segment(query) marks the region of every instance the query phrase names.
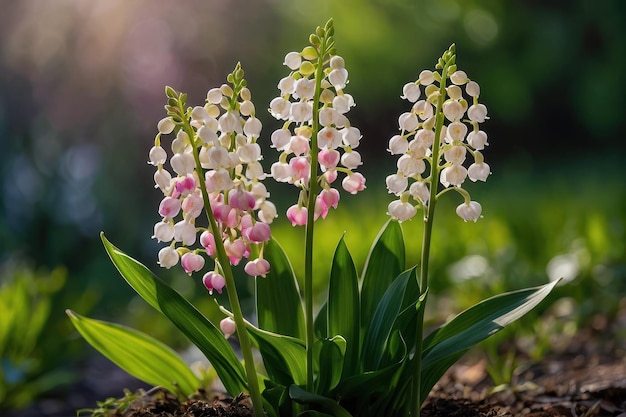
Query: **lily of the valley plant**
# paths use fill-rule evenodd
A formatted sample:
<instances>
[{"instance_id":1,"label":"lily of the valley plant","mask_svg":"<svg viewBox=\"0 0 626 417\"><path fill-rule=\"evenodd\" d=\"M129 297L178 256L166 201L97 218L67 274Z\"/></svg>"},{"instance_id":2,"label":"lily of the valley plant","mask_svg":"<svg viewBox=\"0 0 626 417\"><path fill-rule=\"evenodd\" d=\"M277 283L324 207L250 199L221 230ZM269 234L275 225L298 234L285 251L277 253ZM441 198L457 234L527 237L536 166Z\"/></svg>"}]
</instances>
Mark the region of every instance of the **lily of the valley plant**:
<instances>
[{"instance_id":1,"label":"lily of the valley plant","mask_svg":"<svg viewBox=\"0 0 626 417\"><path fill-rule=\"evenodd\" d=\"M356 100L345 91L349 75L343 58L336 53L332 20L309 36L310 44L299 52L288 52L284 62L289 71L278 83L279 96L269 103L270 114L283 123L270 135L271 145L280 154L266 174L261 164L261 123L239 63L227 78L227 84L209 90L204 106L189 107L186 95L167 87L166 117L158 122L158 133L149 154L156 186L163 194L153 235L162 245L157 262L164 268L180 268L203 283L209 294L227 292L229 304L220 322L211 321L172 288L102 237L107 253L125 280L151 305L174 323L206 356L229 394L249 393L256 416L416 416L429 391L448 368L473 346L533 309L552 289L555 284L515 291L487 299L425 336L423 327L429 280L429 251L437 202L442 198L461 198L456 213L465 221L478 221L482 208L463 187L466 180L485 181L491 172L481 153L488 142L481 124L487 120L487 109L479 100L480 86L457 67L454 44L443 54L432 71L426 70L402 88L408 110L398 117L399 132L389 140L388 151L398 156L397 171L386 177L387 190L396 197L387 207L390 218L376 238L360 277L343 238L338 242L330 271L327 300L315 317L312 292L315 223L326 218L330 209L337 209L342 193L356 194L365 188L365 177L359 172L361 132L349 122L348 114ZM198 378L173 351L145 334L114 324L89 319L67 311L78 331L97 349L134 376L186 397L200 387ZM293 225L305 227L304 278L304 289L300 289L288 258L271 233L271 224L278 214L263 182L269 179L292 184L298 189L285 215ZM416 266L407 266L401 224L420 213L424 222L421 262ZM257 326L244 319L238 296L234 268L242 268L255 282ZM243 364L223 335L236 337L243 357ZM259 351L262 360L256 364L252 349Z\"/></svg>"}]
</instances>

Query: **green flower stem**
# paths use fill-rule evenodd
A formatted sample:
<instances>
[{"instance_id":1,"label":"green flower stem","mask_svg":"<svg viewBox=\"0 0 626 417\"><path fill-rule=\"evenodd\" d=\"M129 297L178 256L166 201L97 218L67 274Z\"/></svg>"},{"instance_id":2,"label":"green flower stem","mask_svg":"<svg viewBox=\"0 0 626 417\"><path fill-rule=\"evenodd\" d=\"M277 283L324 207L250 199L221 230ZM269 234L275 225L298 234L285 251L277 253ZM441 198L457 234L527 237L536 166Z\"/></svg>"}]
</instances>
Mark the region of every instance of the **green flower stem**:
<instances>
[{"instance_id":1,"label":"green flower stem","mask_svg":"<svg viewBox=\"0 0 626 417\"><path fill-rule=\"evenodd\" d=\"M205 212L209 220L210 229L215 237L215 242L217 257L225 280L227 292L233 315L237 331L238 338L244 361L244 365L248 382L248 388L254 411L256 417L264 417L262 404L263 404L253 357L251 342L245 326L245 322L238 296L235 282L232 270L223 242L220 238L221 234L214 215L211 209L210 201L205 182L200 178L200 187L203 198ZM186 116L183 119L183 129L192 142L192 147L197 173L203 172L199 156L199 151L193 142L195 137L195 133L191 127ZM179 101L181 114L185 114L185 110Z\"/></svg>"},{"instance_id":2,"label":"green flower stem","mask_svg":"<svg viewBox=\"0 0 626 417\"><path fill-rule=\"evenodd\" d=\"M318 158L318 152L317 135L319 131L319 100L321 92L321 82L324 76L323 71L323 60L326 53L326 40L324 37L321 41L317 66L315 74L315 89L313 98L311 143L310 150L310 166L309 185L307 207L307 218L305 242L305 274L304 278L305 290L305 298L306 358L307 362L306 364L307 376L306 387L308 392L314 392L313 354L314 334L313 299L313 254L315 209L316 199L318 192L317 174Z\"/></svg>"},{"instance_id":3,"label":"green flower stem","mask_svg":"<svg viewBox=\"0 0 626 417\"><path fill-rule=\"evenodd\" d=\"M436 117L435 122L435 136L432 148L431 171L431 180L430 195L428 205L428 209L424 216L424 227L421 257L419 283L420 295L424 293L428 287L428 272L432 232L437 196L437 192L441 170L439 165L440 151L441 135L444 119L443 106L446 95L446 81L448 68L453 62L453 58L446 61L442 69L439 93L437 100L435 113ZM412 405L412 409L411 416L418 417L423 399L421 397L421 380L423 331L424 313L424 307L418 313L416 329L417 339L414 360L415 361L413 394L415 399Z\"/></svg>"}]
</instances>

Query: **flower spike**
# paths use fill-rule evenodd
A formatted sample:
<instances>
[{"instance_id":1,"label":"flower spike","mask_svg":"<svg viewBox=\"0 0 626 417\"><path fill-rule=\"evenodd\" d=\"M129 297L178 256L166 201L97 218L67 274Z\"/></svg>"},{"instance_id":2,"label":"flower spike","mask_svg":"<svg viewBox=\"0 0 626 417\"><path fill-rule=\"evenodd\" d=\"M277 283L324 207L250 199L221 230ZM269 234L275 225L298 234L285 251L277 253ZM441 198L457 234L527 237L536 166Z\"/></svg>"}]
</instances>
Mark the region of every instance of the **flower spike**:
<instances>
[{"instance_id":1,"label":"flower spike","mask_svg":"<svg viewBox=\"0 0 626 417\"><path fill-rule=\"evenodd\" d=\"M451 189L456 191L464 197L465 201L457 210L458 215L465 220L476 221L480 216L480 205L470 200L468 192L461 188L467 178L473 181L486 181L491 170L480 151L488 145L486 133L478 126L487 119L487 108L479 102L480 88L476 82L469 79L465 72L457 69L455 48L453 44L438 61L435 71L423 70L417 80L404 85L402 98L412 103L411 109L399 116L398 122L400 133L390 138L388 151L394 155L400 155L397 165L397 172L386 178L388 192L400 198L389 204L388 215L399 221L408 220L415 216L419 207L423 207L427 217L428 205L441 194ZM468 156L473 159L473 163L467 164Z\"/></svg>"},{"instance_id":2,"label":"flower spike","mask_svg":"<svg viewBox=\"0 0 626 417\"><path fill-rule=\"evenodd\" d=\"M158 211L162 219L155 225L153 238L171 245L159 252L159 265L169 268L180 261L184 271L190 275L203 269L205 258L200 253L214 259L217 255L215 242L216 236L222 241L231 264L235 265L252 253L262 253L262 248L270 238L270 224L276 216L274 205L267 199L269 195L261 181L266 177L259 162L263 158L257 141L262 127L256 115L242 67L238 64L227 78L228 83L208 91L205 105L186 108L186 94L180 94L170 87L165 88L169 103L165 106L168 115L157 124L158 132L154 147L150 150L149 163L157 168L155 183L164 195ZM217 231L197 226L197 219L206 208L216 219ZM167 161L167 153L161 145L162 135L175 134L171 144L172 155L169 161L174 176L164 166ZM189 247L195 245L197 233L201 233L200 241L202 248L189 252ZM213 289L222 292L219 284L206 286L211 293ZM262 259L263 271L269 270L268 262ZM207 191L208 201L203 198L203 188Z\"/></svg>"},{"instance_id":3,"label":"flower spike","mask_svg":"<svg viewBox=\"0 0 626 417\"><path fill-rule=\"evenodd\" d=\"M361 154L354 149L359 146L361 134L358 128L351 126L346 114L355 105L354 98L343 91L349 82L344 59L335 53L333 23L331 19L323 28L319 27L309 38L310 44L300 52L288 52L283 62L292 72L279 81L280 96L271 100L269 111L276 119L285 121L284 125L272 134L272 147L281 152L279 160L271 166L271 174L277 181L290 183L302 189L305 194L311 190L311 181L315 181L326 196L339 194L334 184L338 172L346 175L341 183L345 191L354 194L365 188L365 178L355 170L361 165ZM306 208L301 205L308 199L301 197L299 205L291 207L286 214L294 226L306 224ZM314 218L325 218L329 207L337 208L337 203L327 204L319 200L315 190L317 202Z\"/></svg>"}]
</instances>

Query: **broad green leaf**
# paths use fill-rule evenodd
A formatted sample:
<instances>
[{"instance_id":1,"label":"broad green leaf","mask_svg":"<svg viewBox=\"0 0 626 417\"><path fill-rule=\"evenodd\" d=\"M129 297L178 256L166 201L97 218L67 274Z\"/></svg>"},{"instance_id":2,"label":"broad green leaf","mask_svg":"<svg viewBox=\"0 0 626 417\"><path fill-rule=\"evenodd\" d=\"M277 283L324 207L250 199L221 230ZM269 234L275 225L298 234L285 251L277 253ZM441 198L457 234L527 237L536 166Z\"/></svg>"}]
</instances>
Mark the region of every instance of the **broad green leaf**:
<instances>
[{"instance_id":1,"label":"broad green leaf","mask_svg":"<svg viewBox=\"0 0 626 417\"><path fill-rule=\"evenodd\" d=\"M328 326L327 323L328 319L328 315L327 310L328 310L328 306L327 302L324 302L314 320L314 333L316 339L327 338L328 336L327 330Z\"/></svg>"},{"instance_id":2,"label":"broad green leaf","mask_svg":"<svg viewBox=\"0 0 626 417\"><path fill-rule=\"evenodd\" d=\"M306 382L306 352L301 340L269 332L253 327L249 330L262 356L264 365L270 379L282 384L286 384L293 383L302 384Z\"/></svg>"},{"instance_id":3,"label":"broad green leaf","mask_svg":"<svg viewBox=\"0 0 626 417\"><path fill-rule=\"evenodd\" d=\"M369 371L378 369L390 334L398 316L401 310L407 287L409 280L415 282L416 278L415 272L415 268L401 273L391 284L382 297L378 305L367 330L363 344L363 350L361 360L363 370Z\"/></svg>"},{"instance_id":4,"label":"broad green leaf","mask_svg":"<svg viewBox=\"0 0 626 417\"><path fill-rule=\"evenodd\" d=\"M355 265L345 243L343 236L336 249L333 259L330 275L327 306L328 324L327 335L341 335L346 341L346 347L344 367L346 376L354 374L358 371L358 362L360 338L359 331L360 314L358 282L358 277Z\"/></svg>"},{"instance_id":5,"label":"broad green leaf","mask_svg":"<svg viewBox=\"0 0 626 417\"><path fill-rule=\"evenodd\" d=\"M389 382L394 379L394 375L400 370L402 365L408 358L406 345L402 345L402 341L400 339L401 349L397 355L398 361L384 368L374 371L366 371L347 378L342 379L336 388L332 390L334 396L339 398L361 398L372 394L385 392L390 389Z\"/></svg>"},{"instance_id":6,"label":"broad green leaf","mask_svg":"<svg viewBox=\"0 0 626 417\"><path fill-rule=\"evenodd\" d=\"M189 396L199 388L199 380L181 358L171 349L157 340L143 333L121 325L87 318L79 315L71 310L66 311L73 324L86 341L106 357L128 373L150 385L163 387L176 395L181 394L185 397Z\"/></svg>"},{"instance_id":7,"label":"broad green leaf","mask_svg":"<svg viewBox=\"0 0 626 417\"><path fill-rule=\"evenodd\" d=\"M428 393L437 379L427 375L431 372L440 377L463 353L481 341L494 334L530 311L546 298L559 281L555 281L543 286L519 290L498 295L485 300L469 308L429 335L424 341L422 357L422 379L433 385L422 384L422 392Z\"/></svg>"},{"instance_id":8,"label":"broad green leaf","mask_svg":"<svg viewBox=\"0 0 626 417\"><path fill-rule=\"evenodd\" d=\"M265 388L262 393L264 400L264 410L268 415L269 417L290 416L294 415L293 408L294 408L294 404L289 397L288 391L288 387L276 383L271 380L265 380Z\"/></svg>"},{"instance_id":9,"label":"broad green leaf","mask_svg":"<svg viewBox=\"0 0 626 417\"><path fill-rule=\"evenodd\" d=\"M291 385L289 388L289 395L293 400L302 404L313 405L318 406L325 411L330 413L333 417L352 417L350 413L342 407L335 401L327 397L311 393L304 390L296 385Z\"/></svg>"},{"instance_id":10,"label":"broad green leaf","mask_svg":"<svg viewBox=\"0 0 626 417\"><path fill-rule=\"evenodd\" d=\"M387 367L374 371L365 372L341 380L337 387L327 395L334 398L341 398L341 404L354 415L381 416L385 416L390 415L385 412L377 413L374 407L386 408L380 404L395 400L391 395L395 386L397 386L400 377L408 359L406 346L397 331L391 337L393 344L397 344L399 348L397 354L397 362ZM400 385L407 383L403 380Z\"/></svg>"},{"instance_id":11,"label":"broad green leaf","mask_svg":"<svg viewBox=\"0 0 626 417\"><path fill-rule=\"evenodd\" d=\"M311 410L307 410L300 413L296 416L299 417L334 417L330 414L322 413L317 411Z\"/></svg>"},{"instance_id":12,"label":"broad green leaf","mask_svg":"<svg viewBox=\"0 0 626 417\"><path fill-rule=\"evenodd\" d=\"M109 256L121 275L134 290L150 305L163 314L195 345L200 349L210 362L229 394L234 396L247 390L247 386L245 372L233 350L221 331L181 295L164 282L154 275L143 265L121 251L109 242L103 234L100 235Z\"/></svg>"},{"instance_id":13,"label":"broad green leaf","mask_svg":"<svg viewBox=\"0 0 626 417\"><path fill-rule=\"evenodd\" d=\"M438 361L430 366L426 370L422 369L421 375L420 398L423 404L429 394L432 388L452 365L453 366L469 349L465 349Z\"/></svg>"},{"instance_id":14,"label":"broad green leaf","mask_svg":"<svg viewBox=\"0 0 626 417\"><path fill-rule=\"evenodd\" d=\"M390 220L383 227L379 233L371 249L366 262L363 273L361 293L361 329L365 329L370 323L375 310L382 296L393 281L405 269L405 249L402 231L398 222Z\"/></svg>"},{"instance_id":15,"label":"broad green leaf","mask_svg":"<svg viewBox=\"0 0 626 417\"><path fill-rule=\"evenodd\" d=\"M257 345L262 356L265 368L272 382L287 386L294 383L299 384L306 384L306 354L304 341L300 339L289 336L278 334L262 329L258 328L246 321L246 328L253 340ZM220 310L230 317L234 315L224 307L220 307Z\"/></svg>"},{"instance_id":16,"label":"broad green leaf","mask_svg":"<svg viewBox=\"0 0 626 417\"><path fill-rule=\"evenodd\" d=\"M324 395L338 384L342 376L342 371L344 367L344 361L346 350L346 340L341 336L336 336L331 339L319 339L314 346L317 351L317 372L318 376L316 380L316 392L320 394Z\"/></svg>"},{"instance_id":17,"label":"broad green leaf","mask_svg":"<svg viewBox=\"0 0 626 417\"><path fill-rule=\"evenodd\" d=\"M256 301L259 327L274 333L282 334L302 339L305 337L304 326L304 316L296 278L289 260L283 249L276 240L272 239L264 249L264 256L271 265L270 271L265 278L256 278Z\"/></svg>"}]
</instances>

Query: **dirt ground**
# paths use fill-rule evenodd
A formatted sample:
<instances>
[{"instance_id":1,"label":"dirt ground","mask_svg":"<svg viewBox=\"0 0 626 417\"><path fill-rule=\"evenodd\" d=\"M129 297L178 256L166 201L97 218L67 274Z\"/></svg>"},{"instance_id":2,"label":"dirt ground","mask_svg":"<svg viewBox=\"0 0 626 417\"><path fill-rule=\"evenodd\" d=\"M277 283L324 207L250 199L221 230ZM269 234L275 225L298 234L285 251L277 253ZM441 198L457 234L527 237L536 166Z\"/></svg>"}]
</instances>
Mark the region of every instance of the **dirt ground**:
<instances>
[{"instance_id":1,"label":"dirt ground","mask_svg":"<svg viewBox=\"0 0 626 417\"><path fill-rule=\"evenodd\" d=\"M566 342L565 347L534 364L521 357L517 362L528 364L514 374L510 384L494 391L494 385L486 370L486 360L479 356L467 356L451 368L434 387L422 410L422 417L494 417L515 416L538 417L588 417L597 416L626 417L626 321L618 320L617 326L582 330ZM152 388L125 411L119 411L114 415L121 417L252 417L248 398L244 396L233 399L215 392L199 392L195 397L182 404L167 392ZM96 403L112 395L118 398L123 395L122 388L134 390L143 386L119 370L113 371L99 361L100 370L91 373L76 389L67 390L56 398L49 398L27 409L8 413L7 417L45 416L50 417L75 416L78 408L96 408ZM109 385L109 393L105 396L98 388ZM57 405L56 409L50 408L50 401ZM80 416L90 416L88 412Z\"/></svg>"},{"instance_id":2,"label":"dirt ground","mask_svg":"<svg viewBox=\"0 0 626 417\"><path fill-rule=\"evenodd\" d=\"M613 343L595 343L601 336L590 331L583 331L572 340L567 349L557 355L553 355L515 375L511 384L494 393L493 384L487 375L485 360L470 357L453 366L434 388L422 409L422 417L494 417L515 416L538 417L584 417L599 416L626 417L626 360ZM244 397L229 399L215 394L199 393L200 397L181 404L171 396L158 391L146 397L133 408L117 415L127 417L171 416L198 417L251 417L249 400Z\"/></svg>"}]
</instances>

